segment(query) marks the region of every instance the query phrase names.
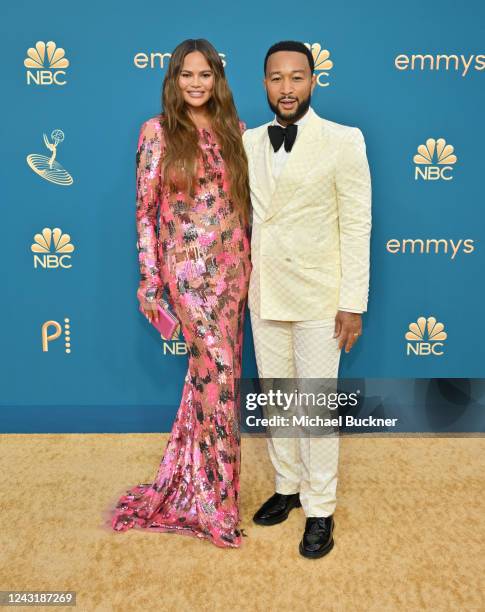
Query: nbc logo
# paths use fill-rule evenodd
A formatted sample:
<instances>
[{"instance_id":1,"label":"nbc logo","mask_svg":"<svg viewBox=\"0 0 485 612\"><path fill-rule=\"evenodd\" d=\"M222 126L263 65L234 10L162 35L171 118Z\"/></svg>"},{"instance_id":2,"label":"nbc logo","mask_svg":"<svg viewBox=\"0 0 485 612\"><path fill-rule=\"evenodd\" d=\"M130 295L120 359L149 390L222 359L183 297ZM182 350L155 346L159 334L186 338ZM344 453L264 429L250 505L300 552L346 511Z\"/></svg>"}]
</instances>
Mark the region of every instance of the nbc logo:
<instances>
[{"instance_id":1,"label":"nbc logo","mask_svg":"<svg viewBox=\"0 0 485 612\"><path fill-rule=\"evenodd\" d=\"M31 246L31 250L34 254L34 268L42 267L43 269L72 268L70 253L74 252L74 246L70 241L70 234L63 234L61 229L57 228L52 229L45 227L42 232L34 235L34 242Z\"/></svg>"},{"instance_id":2,"label":"nbc logo","mask_svg":"<svg viewBox=\"0 0 485 612\"><path fill-rule=\"evenodd\" d=\"M187 345L181 336L180 331L180 324L175 330L172 339L165 338L160 334L162 341L163 355L170 355L179 356L188 354L188 349Z\"/></svg>"},{"instance_id":3,"label":"nbc logo","mask_svg":"<svg viewBox=\"0 0 485 612\"><path fill-rule=\"evenodd\" d=\"M326 87L331 84L325 79L329 76L328 70L333 69L333 62L329 59L330 53L327 49L323 49L319 43L308 44L310 43L304 43L307 48L312 52L315 66L315 72L317 76L317 84L322 87Z\"/></svg>"},{"instance_id":4,"label":"nbc logo","mask_svg":"<svg viewBox=\"0 0 485 612\"><path fill-rule=\"evenodd\" d=\"M42 348L43 352L48 352L50 343L56 341L61 335L63 330L61 325L58 321L52 320L44 322L41 327ZM70 318L64 318L64 348L66 353L71 353L71 343Z\"/></svg>"},{"instance_id":5,"label":"nbc logo","mask_svg":"<svg viewBox=\"0 0 485 612\"><path fill-rule=\"evenodd\" d=\"M444 330L444 324L436 321L438 320L432 316L426 318L422 316L415 322L410 323L405 338L407 341L407 355L413 354L419 356L435 355L439 356L443 354L443 341L447 339L447 334Z\"/></svg>"},{"instance_id":6,"label":"nbc logo","mask_svg":"<svg viewBox=\"0 0 485 612\"><path fill-rule=\"evenodd\" d=\"M452 180L452 175L453 165L458 160L454 153L454 147L446 142L444 138L433 139L429 138L425 144L419 145L417 149L418 153L414 155L413 160L416 165L415 170L415 181L419 178L426 180L436 180L440 179L447 180Z\"/></svg>"},{"instance_id":7,"label":"nbc logo","mask_svg":"<svg viewBox=\"0 0 485 612\"><path fill-rule=\"evenodd\" d=\"M34 48L32 47L27 50L27 56L24 61L24 65L27 69L27 84L46 85L58 85L62 86L66 84L65 77L66 73L65 70L69 65L69 61L65 56L65 50L56 46L55 42L51 41L46 43L42 41L37 41Z\"/></svg>"}]
</instances>

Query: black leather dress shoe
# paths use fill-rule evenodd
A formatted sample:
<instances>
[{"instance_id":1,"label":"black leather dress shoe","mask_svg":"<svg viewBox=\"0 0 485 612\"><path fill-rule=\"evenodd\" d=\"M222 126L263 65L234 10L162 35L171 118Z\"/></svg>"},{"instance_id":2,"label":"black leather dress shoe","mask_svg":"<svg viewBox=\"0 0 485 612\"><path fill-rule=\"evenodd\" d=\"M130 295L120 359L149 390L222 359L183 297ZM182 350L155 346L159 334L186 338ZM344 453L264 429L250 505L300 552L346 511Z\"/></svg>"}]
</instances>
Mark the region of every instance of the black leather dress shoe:
<instances>
[{"instance_id":1,"label":"black leather dress shoe","mask_svg":"<svg viewBox=\"0 0 485 612\"><path fill-rule=\"evenodd\" d=\"M334 523L333 516L327 517L308 517L306 520L305 531L299 546L299 550L302 555L308 558L319 558L330 552L334 545L333 535Z\"/></svg>"},{"instance_id":2,"label":"black leather dress shoe","mask_svg":"<svg viewBox=\"0 0 485 612\"><path fill-rule=\"evenodd\" d=\"M290 511L294 508L300 507L299 493L286 495L284 494L276 493L268 499L253 516L253 521L258 524L267 526L277 524L286 520Z\"/></svg>"}]
</instances>

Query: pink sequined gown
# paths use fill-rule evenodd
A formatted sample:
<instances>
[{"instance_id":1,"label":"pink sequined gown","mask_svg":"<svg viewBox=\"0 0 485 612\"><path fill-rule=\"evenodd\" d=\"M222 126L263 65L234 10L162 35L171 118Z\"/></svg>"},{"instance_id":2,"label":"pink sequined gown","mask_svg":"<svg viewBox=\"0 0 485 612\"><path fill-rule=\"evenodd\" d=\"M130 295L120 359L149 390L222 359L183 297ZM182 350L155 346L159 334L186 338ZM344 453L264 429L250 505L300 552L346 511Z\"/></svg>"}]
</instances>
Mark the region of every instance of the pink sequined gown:
<instances>
[{"instance_id":1,"label":"pink sequined gown","mask_svg":"<svg viewBox=\"0 0 485 612\"><path fill-rule=\"evenodd\" d=\"M119 500L113 513L111 527L119 532L135 527L152 531L177 532L209 540L219 547L238 547L241 543L239 504L240 443L238 381L241 371L244 314L251 268L249 230L228 195L228 179L218 145L211 130L199 129L200 156L197 189L193 200L180 192L170 194L160 183L160 161L163 154L163 129L157 116L142 124L138 143L136 216L141 277L138 298L160 297L164 287L172 310L178 318L188 348L189 362L181 401L171 433L154 481L133 486ZM157 240L157 213L161 218ZM244 122L240 122L241 132L245 129Z\"/></svg>"}]
</instances>

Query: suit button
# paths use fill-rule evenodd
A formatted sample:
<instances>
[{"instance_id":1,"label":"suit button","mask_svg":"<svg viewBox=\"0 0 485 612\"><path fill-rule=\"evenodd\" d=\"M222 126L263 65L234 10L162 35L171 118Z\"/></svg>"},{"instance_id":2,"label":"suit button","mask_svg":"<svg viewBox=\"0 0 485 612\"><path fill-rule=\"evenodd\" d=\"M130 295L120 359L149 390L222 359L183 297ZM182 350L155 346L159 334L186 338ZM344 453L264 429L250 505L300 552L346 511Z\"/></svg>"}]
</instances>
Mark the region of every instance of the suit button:
<instances>
[{"instance_id":1,"label":"suit button","mask_svg":"<svg viewBox=\"0 0 485 612\"><path fill-rule=\"evenodd\" d=\"M289 262L293 261L290 259L292 258L287 257L284 259Z\"/></svg>"}]
</instances>

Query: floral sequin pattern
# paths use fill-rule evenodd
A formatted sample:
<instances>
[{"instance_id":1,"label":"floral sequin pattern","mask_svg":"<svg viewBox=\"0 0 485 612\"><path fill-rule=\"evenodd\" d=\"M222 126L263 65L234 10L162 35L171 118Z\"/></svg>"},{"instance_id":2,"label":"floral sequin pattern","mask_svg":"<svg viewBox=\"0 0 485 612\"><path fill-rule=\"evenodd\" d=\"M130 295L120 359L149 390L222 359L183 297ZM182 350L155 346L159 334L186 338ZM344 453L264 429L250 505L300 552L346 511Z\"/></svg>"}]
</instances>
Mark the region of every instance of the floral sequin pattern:
<instances>
[{"instance_id":1,"label":"floral sequin pattern","mask_svg":"<svg viewBox=\"0 0 485 612\"><path fill-rule=\"evenodd\" d=\"M136 159L136 216L140 281L137 294L140 301L153 301L165 293L172 310L179 320L188 349L189 361L180 404L169 439L153 482L139 484L127 490L115 507L111 523L113 530L122 531L135 527L151 531L176 532L208 540L220 547L239 547L241 543L239 505L240 441L239 406L239 382L241 368L244 315L251 267L249 229L229 196L229 185L220 148L211 130L199 129L200 152L195 197L180 193L170 193L160 183L160 163L163 152L163 130L158 117L152 117L141 126Z\"/></svg>"}]
</instances>

